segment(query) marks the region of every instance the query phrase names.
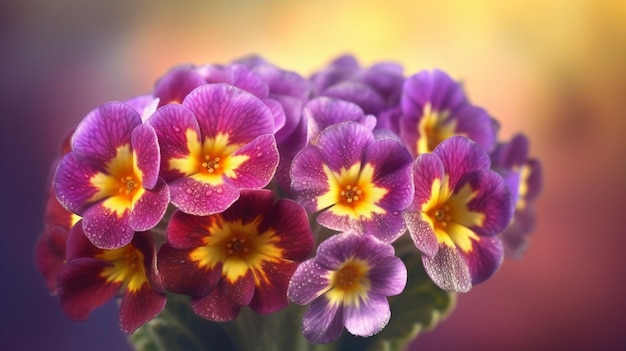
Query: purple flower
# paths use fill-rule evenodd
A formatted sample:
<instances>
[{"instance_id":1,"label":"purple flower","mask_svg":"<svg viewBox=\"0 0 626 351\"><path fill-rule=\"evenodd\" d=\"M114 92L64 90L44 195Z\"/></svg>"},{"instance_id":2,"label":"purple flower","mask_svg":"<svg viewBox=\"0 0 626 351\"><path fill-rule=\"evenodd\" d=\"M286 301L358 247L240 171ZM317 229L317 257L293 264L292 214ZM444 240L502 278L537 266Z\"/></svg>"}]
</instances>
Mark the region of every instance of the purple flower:
<instances>
[{"instance_id":1,"label":"purple flower","mask_svg":"<svg viewBox=\"0 0 626 351\"><path fill-rule=\"evenodd\" d=\"M376 140L368 128L358 123L350 121L333 125L327 128L320 134L317 144L308 146L294 158L291 173L292 181L291 185L292 191L298 201L308 210L312 212L320 211L316 221L325 227L339 231L354 230L361 233L374 235L385 242L392 242L406 230L400 213L410 204L413 194L413 187L410 174L412 159L405 147L399 141L388 139Z\"/></svg>"},{"instance_id":2,"label":"purple flower","mask_svg":"<svg viewBox=\"0 0 626 351\"><path fill-rule=\"evenodd\" d=\"M163 284L167 290L192 296L191 305L195 313L209 320L226 321L237 317L242 306L248 306L257 313L265 314L275 312L286 307L288 303L286 292L289 280L299 263L307 258L314 246L313 237L305 210L293 201L285 199L274 201L272 192L267 190L252 190L242 192L241 198L222 213L205 216L194 216L178 211L174 213L167 229L167 241L158 252L158 266L163 278Z\"/></svg>"},{"instance_id":3,"label":"purple flower","mask_svg":"<svg viewBox=\"0 0 626 351\"><path fill-rule=\"evenodd\" d=\"M263 102L250 93L227 84L206 84L197 88L187 95L182 105L171 104L161 108L147 121L156 131L161 149L161 174L168 183L171 191L171 202L183 212L196 215L206 215L224 211L239 197L240 189L258 189L267 185L272 178L277 166L279 157L273 132L274 123L271 112Z\"/></svg>"},{"instance_id":4,"label":"purple flower","mask_svg":"<svg viewBox=\"0 0 626 351\"><path fill-rule=\"evenodd\" d=\"M390 108L399 104L402 86L404 79L402 66L394 63L378 63L369 68L363 68L353 56L347 55L338 58L323 69L315 73L311 78L314 96L325 96L350 101L360 106L366 114L378 114Z\"/></svg>"},{"instance_id":5,"label":"purple flower","mask_svg":"<svg viewBox=\"0 0 626 351\"><path fill-rule=\"evenodd\" d=\"M150 125L142 124L140 115L130 106L116 101L102 105L88 114L76 128L72 141L72 150L61 159L55 175L55 181L57 197L65 208L83 218L82 224L86 235L93 244L100 248L119 248L129 243L136 231L144 231L153 228L162 218L169 202L169 190L164 180L159 177L159 148L155 131Z\"/></svg>"},{"instance_id":6,"label":"purple flower","mask_svg":"<svg viewBox=\"0 0 626 351\"><path fill-rule=\"evenodd\" d=\"M335 235L320 244L317 251L317 256L302 263L295 272L289 284L288 295L293 302L302 305L310 305L304 314L302 329L305 336L311 343L326 343L339 338L344 326L353 335L368 337L380 332L389 321L391 314L387 297L399 294L404 290L407 279L407 271L402 261L394 255L393 246L381 242L369 235L362 235L352 232L347 232Z\"/></svg>"},{"instance_id":7,"label":"purple flower","mask_svg":"<svg viewBox=\"0 0 626 351\"><path fill-rule=\"evenodd\" d=\"M533 230L535 223L534 202L540 192L542 179L542 173L539 161L528 157L529 144L528 139L519 133L507 143L498 144L491 156L493 170L500 174L505 180L511 191L515 200L515 211L512 221L500 235L504 248L505 255L509 257L520 258L528 247L529 237Z\"/></svg>"},{"instance_id":8,"label":"purple flower","mask_svg":"<svg viewBox=\"0 0 626 351\"><path fill-rule=\"evenodd\" d=\"M122 296L120 307L120 329L127 334L131 334L140 326L148 322L164 309L166 301L166 295L161 285L156 268L156 256L153 239L150 232L137 233L130 244L111 250L103 250L93 246L84 234L82 225L77 224L71 230L67 239L67 262L62 266L58 276L59 299L62 310L72 320L86 320L93 309L97 308L116 296Z\"/></svg>"},{"instance_id":9,"label":"purple flower","mask_svg":"<svg viewBox=\"0 0 626 351\"><path fill-rule=\"evenodd\" d=\"M454 135L463 135L477 142L482 148L488 152L493 148L495 142L497 127L495 122L486 111L469 103L461 85L456 82L445 73L439 70L424 71L407 78L404 84L401 104L403 113L399 120L400 136L414 156L427 152L431 152L440 142Z\"/></svg>"},{"instance_id":10,"label":"purple flower","mask_svg":"<svg viewBox=\"0 0 626 351\"><path fill-rule=\"evenodd\" d=\"M414 167L415 198L410 208L405 211L404 215L410 235L416 246L422 253L422 259L426 271L434 282L444 290L466 292L473 286L489 278L500 266L503 256L501 243L497 235L509 224L513 211L513 201L509 190L501 176L490 170L490 159L478 144L462 136L457 136L445 140L431 153L422 154L415 160Z\"/></svg>"},{"instance_id":11,"label":"purple flower","mask_svg":"<svg viewBox=\"0 0 626 351\"><path fill-rule=\"evenodd\" d=\"M322 130L331 125L347 121L354 121L362 124L372 131L376 123L376 118L370 114L366 116L358 105L344 100L326 97L319 97L311 100L304 106L303 114L307 120L308 126L307 130L309 143L315 145Z\"/></svg>"}]
</instances>

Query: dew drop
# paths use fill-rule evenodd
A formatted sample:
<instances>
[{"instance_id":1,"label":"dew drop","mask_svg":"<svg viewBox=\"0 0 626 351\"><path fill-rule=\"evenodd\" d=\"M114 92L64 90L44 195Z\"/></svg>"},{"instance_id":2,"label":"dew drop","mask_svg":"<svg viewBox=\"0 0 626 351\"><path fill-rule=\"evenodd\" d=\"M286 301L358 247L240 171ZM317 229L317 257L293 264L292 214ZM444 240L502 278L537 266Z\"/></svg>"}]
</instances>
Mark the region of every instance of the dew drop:
<instances>
[{"instance_id":1,"label":"dew drop","mask_svg":"<svg viewBox=\"0 0 626 351\"><path fill-rule=\"evenodd\" d=\"M173 128L174 132L178 133L181 132L181 128L175 125L172 125L172 130Z\"/></svg>"},{"instance_id":2,"label":"dew drop","mask_svg":"<svg viewBox=\"0 0 626 351\"><path fill-rule=\"evenodd\" d=\"M192 193L192 190L190 189L186 189L186 193L189 195L193 194Z\"/></svg>"}]
</instances>

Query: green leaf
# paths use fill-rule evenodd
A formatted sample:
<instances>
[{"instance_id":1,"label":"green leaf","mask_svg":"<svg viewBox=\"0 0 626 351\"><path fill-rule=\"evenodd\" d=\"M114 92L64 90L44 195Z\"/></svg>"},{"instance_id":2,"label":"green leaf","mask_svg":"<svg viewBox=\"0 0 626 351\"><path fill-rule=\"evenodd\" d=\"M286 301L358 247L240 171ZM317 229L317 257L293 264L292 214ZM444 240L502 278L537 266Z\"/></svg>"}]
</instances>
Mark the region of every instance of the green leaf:
<instances>
[{"instance_id":1,"label":"green leaf","mask_svg":"<svg viewBox=\"0 0 626 351\"><path fill-rule=\"evenodd\" d=\"M197 351L220 350L230 350L234 349L223 323L212 322L199 317L194 314L190 307L188 298L180 295L169 295L166 308L154 319L138 329L135 333L129 336L129 341L136 351L158 351L181 350Z\"/></svg>"},{"instance_id":2,"label":"green leaf","mask_svg":"<svg viewBox=\"0 0 626 351\"><path fill-rule=\"evenodd\" d=\"M404 350L417 337L420 332L432 329L442 320L446 318L455 306L456 298L455 293L445 291L436 286L424 271L420 254L417 250L411 250L400 256L407 267L408 273L408 279L406 288L400 295L389 298L392 315L389 324L377 335L373 339L368 350L382 350L395 351Z\"/></svg>"}]
</instances>

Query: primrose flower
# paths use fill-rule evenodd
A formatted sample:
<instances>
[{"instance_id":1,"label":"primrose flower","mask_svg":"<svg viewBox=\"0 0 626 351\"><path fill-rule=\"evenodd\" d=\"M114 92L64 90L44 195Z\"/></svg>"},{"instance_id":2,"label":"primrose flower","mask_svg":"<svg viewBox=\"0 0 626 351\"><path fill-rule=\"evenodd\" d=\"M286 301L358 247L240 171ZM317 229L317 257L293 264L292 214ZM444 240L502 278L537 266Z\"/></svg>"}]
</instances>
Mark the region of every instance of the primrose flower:
<instances>
[{"instance_id":1,"label":"primrose flower","mask_svg":"<svg viewBox=\"0 0 626 351\"><path fill-rule=\"evenodd\" d=\"M455 136L440 143L432 153L422 154L415 160L414 167L415 196L412 206L403 213L410 234L417 248L423 253L422 258L425 270L434 282L444 290L466 292L473 286L489 278L499 267L503 259L502 245L497 235L509 224L513 211L513 200L509 190L501 176L490 170L490 159L478 144L462 136Z\"/></svg>"},{"instance_id":2,"label":"primrose flower","mask_svg":"<svg viewBox=\"0 0 626 351\"><path fill-rule=\"evenodd\" d=\"M394 248L368 235L361 235L354 232L345 232L331 237L318 246L317 256L304 262L298 267L291 280L288 292L289 298L294 302L301 305L310 305L304 314L302 329L305 336L311 343L326 343L339 338L344 326L353 335L368 337L380 332L389 321L391 314L387 297L399 294L404 290L407 279L407 271L403 262L394 255Z\"/></svg>"},{"instance_id":3,"label":"primrose flower","mask_svg":"<svg viewBox=\"0 0 626 351\"><path fill-rule=\"evenodd\" d=\"M411 177L412 158L406 149L400 142L390 139L376 140L368 128L356 122L350 121L330 126L320 134L317 145L306 146L294 159L291 171L292 182L291 187L296 199L310 212L321 211L317 217L318 223L328 228L339 231L354 230L360 233L374 235L383 241L391 243L406 230L400 213L410 204L413 195L413 187Z\"/></svg>"},{"instance_id":4,"label":"primrose flower","mask_svg":"<svg viewBox=\"0 0 626 351\"><path fill-rule=\"evenodd\" d=\"M90 112L81 122L75 130L72 141L72 150L61 159L55 174L56 195L65 208L83 218L82 224L86 235L96 247L112 249L121 247L131 242L134 232L148 230L156 226L163 216L169 202L169 190L164 180L159 177L159 150L156 134L152 127L142 123L140 115L131 106L118 102L112 102L103 105Z\"/></svg>"},{"instance_id":5,"label":"primrose flower","mask_svg":"<svg viewBox=\"0 0 626 351\"><path fill-rule=\"evenodd\" d=\"M352 55L344 55L331 62L327 67L313 74L311 78L314 96L325 96L340 99L354 103L360 106L366 114L378 114L390 108L399 104L404 79L402 65L390 62L377 63L368 68L363 68Z\"/></svg>"},{"instance_id":6,"label":"primrose flower","mask_svg":"<svg viewBox=\"0 0 626 351\"><path fill-rule=\"evenodd\" d=\"M354 121L362 124L372 131L376 123L376 117L372 115L364 115L363 110L356 104L343 100L326 97L319 97L311 100L304 106L303 113L308 123L308 139L310 144L316 145L320 134L322 130L331 125L347 121Z\"/></svg>"},{"instance_id":7,"label":"primrose flower","mask_svg":"<svg viewBox=\"0 0 626 351\"><path fill-rule=\"evenodd\" d=\"M79 221L72 229L67 239L66 262L59 271L58 280L60 305L65 314L72 319L77 320L87 319L92 310L102 305L117 295L122 296L120 307L120 329L127 334L131 334L140 326L149 321L162 311L166 302L166 296L160 283L156 268L156 254L153 240L150 232L136 233L129 244L119 248L108 250L96 248L87 238Z\"/></svg>"},{"instance_id":8,"label":"primrose flower","mask_svg":"<svg viewBox=\"0 0 626 351\"><path fill-rule=\"evenodd\" d=\"M161 150L161 174L170 187L171 202L183 212L201 216L224 211L239 197L240 189L258 189L267 185L273 177L279 160L279 156L273 132L274 124L272 113L263 102L253 95L236 87L225 84L206 84L197 88L187 95L182 104L172 104L159 108L147 122L156 130Z\"/></svg>"},{"instance_id":9,"label":"primrose flower","mask_svg":"<svg viewBox=\"0 0 626 351\"><path fill-rule=\"evenodd\" d=\"M273 193L267 190L243 190L240 198L222 213L205 216L194 216L178 211L174 212L166 232L168 242L161 247L158 254L158 267L163 277L163 284L167 290L192 296L191 306L196 314L210 320L227 321L237 317L242 306L248 306L257 313L266 314L280 310L288 305L286 294L288 283L299 262L303 261L313 249L313 237L305 210L295 202L285 199L274 202Z\"/></svg>"},{"instance_id":10,"label":"primrose flower","mask_svg":"<svg viewBox=\"0 0 626 351\"><path fill-rule=\"evenodd\" d=\"M529 237L533 230L535 223L534 202L540 191L542 179L542 173L539 161L528 157L529 143L525 136L517 134L507 143L499 143L491 155L492 169L504 178L512 193L515 200L515 211L512 221L500 235L504 248L505 255L509 257L520 258L528 246Z\"/></svg>"},{"instance_id":11,"label":"primrose flower","mask_svg":"<svg viewBox=\"0 0 626 351\"><path fill-rule=\"evenodd\" d=\"M469 103L461 85L445 73L439 70L424 71L407 78L404 83L401 103L402 113L399 123L400 136L414 156L427 152L431 152L440 142L454 135L463 135L475 141L487 152L491 151L495 144L497 129L497 124L485 110Z\"/></svg>"}]
</instances>

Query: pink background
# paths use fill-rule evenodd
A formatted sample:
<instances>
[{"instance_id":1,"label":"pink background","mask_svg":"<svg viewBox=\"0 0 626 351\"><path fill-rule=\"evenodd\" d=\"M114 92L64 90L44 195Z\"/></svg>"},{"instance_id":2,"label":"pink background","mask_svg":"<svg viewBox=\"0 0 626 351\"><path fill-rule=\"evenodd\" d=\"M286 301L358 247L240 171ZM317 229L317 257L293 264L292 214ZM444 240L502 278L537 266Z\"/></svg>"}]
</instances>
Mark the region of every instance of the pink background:
<instances>
[{"instance_id":1,"label":"pink background","mask_svg":"<svg viewBox=\"0 0 626 351\"><path fill-rule=\"evenodd\" d=\"M624 326L626 282L624 274L626 235L623 231L626 166L626 118L626 6L620 1L568 1L532 0L523 2L479 1L439 1L435 2L342 0L298 1L140 1L131 6L120 0L88 5L78 0L42 2L14 0L0 3L0 91L2 218L0 222L1 344L4 350L130 350L117 326L117 313L114 302L96 311L86 323L69 322L62 314L55 299L49 296L32 263L33 244L42 227L43 194L48 168L65 133L90 110L101 103L149 91L154 81L172 66L182 63L224 63L250 53L258 53L280 66L307 75L341 53L352 52L366 65L381 60L394 60L405 66L407 74L438 66L463 81L473 102L486 108L502 122L504 138L521 131L531 137L531 152L543 161L546 185L537 205L538 225L529 251L522 261L507 260L495 278L459 297L456 311L433 331L420 336L414 344L414 350L626 350Z\"/></svg>"}]
</instances>

